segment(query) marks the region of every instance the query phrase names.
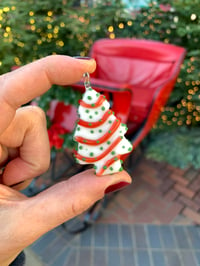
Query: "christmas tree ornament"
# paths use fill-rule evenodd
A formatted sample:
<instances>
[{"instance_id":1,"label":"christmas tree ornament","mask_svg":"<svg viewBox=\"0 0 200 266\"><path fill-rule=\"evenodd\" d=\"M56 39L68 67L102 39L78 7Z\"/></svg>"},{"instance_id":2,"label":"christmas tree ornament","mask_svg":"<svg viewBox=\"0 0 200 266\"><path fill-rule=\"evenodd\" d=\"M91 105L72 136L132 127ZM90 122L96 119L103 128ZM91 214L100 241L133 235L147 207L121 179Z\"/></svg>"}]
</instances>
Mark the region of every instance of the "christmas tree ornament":
<instances>
[{"instance_id":1,"label":"christmas tree ornament","mask_svg":"<svg viewBox=\"0 0 200 266\"><path fill-rule=\"evenodd\" d=\"M129 153L132 151L132 145L124 136L128 129L125 124L121 123L120 119L116 118L113 111L110 109L110 105L105 96L92 89L90 82L90 77L88 73L84 73L84 79L85 91L82 98L79 103L78 114L80 119L78 120L74 135L74 139L77 143L77 149L76 147L75 157L78 163L83 164L94 164L95 173L99 176L103 175L112 174L123 170L122 165L121 155Z\"/></svg>"}]
</instances>

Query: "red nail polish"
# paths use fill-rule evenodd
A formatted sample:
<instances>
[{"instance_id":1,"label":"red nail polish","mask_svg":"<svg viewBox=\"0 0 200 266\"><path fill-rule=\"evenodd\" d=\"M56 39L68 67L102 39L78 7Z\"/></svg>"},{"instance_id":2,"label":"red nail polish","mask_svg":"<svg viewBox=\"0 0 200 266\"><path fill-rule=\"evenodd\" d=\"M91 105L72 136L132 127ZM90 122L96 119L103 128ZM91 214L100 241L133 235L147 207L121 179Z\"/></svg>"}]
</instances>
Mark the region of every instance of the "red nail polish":
<instances>
[{"instance_id":1,"label":"red nail polish","mask_svg":"<svg viewBox=\"0 0 200 266\"><path fill-rule=\"evenodd\" d=\"M131 184L127 182L119 182L119 183L112 185L107 188L106 187L105 194L107 194L113 192L114 192L123 188Z\"/></svg>"}]
</instances>

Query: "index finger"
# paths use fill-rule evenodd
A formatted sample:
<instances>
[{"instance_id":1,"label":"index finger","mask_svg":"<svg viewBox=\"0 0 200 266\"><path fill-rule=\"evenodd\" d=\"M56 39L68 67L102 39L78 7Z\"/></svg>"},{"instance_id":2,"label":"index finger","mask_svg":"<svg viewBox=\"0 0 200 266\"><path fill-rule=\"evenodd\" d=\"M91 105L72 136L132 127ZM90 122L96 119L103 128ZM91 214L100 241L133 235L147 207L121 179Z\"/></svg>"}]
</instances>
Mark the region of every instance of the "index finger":
<instances>
[{"instance_id":1,"label":"index finger","mask_svg":"<svg viewBox=\"0 0 200 266\"><path fill-rule=\"evenodd\" d=\"M95 69L96 65L93 59L89 60L85 60L77 59L72 57L59 55L52 55L36 61L20 68L12 72L5 74L0 77L0 134L7 128L14 116L17 108L26 103L46 92L53 84L62 85L67 85L72 84L80 80L83 74L86 72L92 73Z\"/></svg>"}]
</instances>

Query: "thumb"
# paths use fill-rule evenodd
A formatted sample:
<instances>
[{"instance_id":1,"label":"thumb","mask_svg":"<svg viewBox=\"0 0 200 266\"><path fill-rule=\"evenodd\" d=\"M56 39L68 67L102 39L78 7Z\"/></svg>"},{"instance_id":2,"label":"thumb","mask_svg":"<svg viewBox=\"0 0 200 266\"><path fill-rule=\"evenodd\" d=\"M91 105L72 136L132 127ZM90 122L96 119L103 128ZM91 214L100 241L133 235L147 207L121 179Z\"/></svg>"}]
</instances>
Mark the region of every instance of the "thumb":
<instances>
[{"instance_id":1,"label":"thumb","mask_svg":"<svg viewBox=\"0 0 200 266\"><path fill-rule=\"evenodd\" d=\"M123 171L119 173L107 176L98 177L94 174L94 170L90 169L74 176L68 180L61 182L42 192L36 196L27 200L26 203L26 211L24 211L23 219L25 222L26 227L23 227L24 233L27 232L32 242L46 232L83 212L93 204L104 196L105 191L109 191L109 188L123 182L127 183L127 185L131 183L131 179L127 172Z\"/></svg>"}]
</instances>

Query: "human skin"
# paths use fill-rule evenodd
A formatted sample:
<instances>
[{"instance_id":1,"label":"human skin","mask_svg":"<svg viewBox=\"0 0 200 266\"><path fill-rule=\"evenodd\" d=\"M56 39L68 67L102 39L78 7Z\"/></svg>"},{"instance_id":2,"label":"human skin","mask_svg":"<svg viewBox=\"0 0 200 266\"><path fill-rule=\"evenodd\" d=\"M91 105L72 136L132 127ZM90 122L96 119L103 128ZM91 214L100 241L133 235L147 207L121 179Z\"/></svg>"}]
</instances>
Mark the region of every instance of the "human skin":
<instances>
[{"instance_id":1,"label":"human skin","mask_svg":"<svg viewBox=\"0 0 200 266\"><path fill-rule=\"evenodd\" d=\"M122 185L131 183L131 177L124 171L116 174L100 177L95 176L93 169L78 174L65 181L59 183L33 197L28 198L18 191L27 186L33 178L43 173L48 169L50 161L50 152L48 136L46 128L46 124L45 115L39 107L32 106L20 107L25 103L29 102L36 97L46 92L53 84L64 85L71 84L79 81L85 72L92 73L95 69L96 65L94 60L83 60L66 56L56 55L43 58L9 73L0 76L0 168L5 167L0 177L0 266L8 266L22 250L48 231L88 209L91 205L104 196L105 191L112 191L114 187L119 189Z\"/></svg>"}]
</instances>

